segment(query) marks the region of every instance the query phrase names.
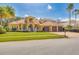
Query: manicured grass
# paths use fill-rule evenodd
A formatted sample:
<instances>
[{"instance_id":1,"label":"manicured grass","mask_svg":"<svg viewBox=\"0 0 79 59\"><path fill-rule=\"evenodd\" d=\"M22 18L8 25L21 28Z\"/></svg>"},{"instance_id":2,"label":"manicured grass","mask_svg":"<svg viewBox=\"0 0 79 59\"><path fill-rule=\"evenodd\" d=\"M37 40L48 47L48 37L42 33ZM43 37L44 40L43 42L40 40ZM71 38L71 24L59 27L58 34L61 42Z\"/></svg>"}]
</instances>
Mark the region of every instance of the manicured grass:
<instances>
[{"instance_id":1,"label":"manicured grass","mask_svg":"<svg viewBox=\"0 0 79 59\"><path fill-rule=\"evenodd\" d=\"M61 38L65 37L63 35L59 35L47 32L8 32L5 34L0 34L0 42L12 41L16 41L29 40L37 40L40 39L38 40L48 39Z\"/></svg>"}]
</instances>

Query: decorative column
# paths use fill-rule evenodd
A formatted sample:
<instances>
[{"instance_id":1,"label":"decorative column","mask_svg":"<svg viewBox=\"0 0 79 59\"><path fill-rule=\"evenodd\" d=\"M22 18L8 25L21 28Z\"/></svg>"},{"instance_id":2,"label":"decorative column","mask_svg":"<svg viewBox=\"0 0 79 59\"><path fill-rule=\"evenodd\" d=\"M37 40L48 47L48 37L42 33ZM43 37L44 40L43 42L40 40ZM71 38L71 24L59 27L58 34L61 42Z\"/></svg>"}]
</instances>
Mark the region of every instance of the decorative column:
<instances>
[{"instance_id":1,"label":"decorative column","mask_svg":"<svg viewBox=\"0 0 79 59\"><path fill-rule=\"evenodd\" d=\"M35 24L32 24L32 28L34 32L35 30Z\"/></svg>"},{"instance_id":2,"label":"decorative column","mask_svg":"<svg viewBox=\"0 0 79 59\"><path fill-rule=\"evenodd\" d=\"M57 32L59 31L59 26L56 26Z\"/></svg>"},{"instance_id":3,"label":"decorative column","mask_svg":"<svg viewBox=\"0 0 79 59\"><path fill-rule=\"evenodd\" d=\"M26 24L26 31L29 31L29 24Z\"/></svg>"},{"instance_id":4,"label":"decorative column","mask_svg":"<svg viewBox=\"0 0 79 59\"><path fill-rule=\"evenodd\" d=\"M21 23L21 31L23 31L23 25Z\"/></svg>"},{"instance_id":5,"label":"decorative column","mask_svg":"<svg viewBox=\"0 0 79 59\"><path fill-rule=\"evenodd\" d=\"M9 31L12 31L12 25L7 26L9 27Z\"/></svg>"},{"instance_id":6,"label":"decorative column","mask_svg":"<svg viewBox=\"0 0 79 59\"><path fill-rule=\"evenodd\" d=\"M18 32L20 30L19 25L17 25L18 29L17 28Z\"/></svg>"},{"instance_id":7,"label":"decorative column","mask_svg":"<svg viewBox=\"0 0 79 59\"><path fill-rule=\"evenodd\" d=\"M52 26L49 26L49 31L52 32Z\"/></svg>"},{"instance_id":8,"label":"decorative column","mask_svg":"<svg viewBox=\"0 0 79 59\"><path fill-rule=\"evenodd\" d=\"M43 31L43 26L40 26L40 31Z\"/></svg>"}]
</instances>

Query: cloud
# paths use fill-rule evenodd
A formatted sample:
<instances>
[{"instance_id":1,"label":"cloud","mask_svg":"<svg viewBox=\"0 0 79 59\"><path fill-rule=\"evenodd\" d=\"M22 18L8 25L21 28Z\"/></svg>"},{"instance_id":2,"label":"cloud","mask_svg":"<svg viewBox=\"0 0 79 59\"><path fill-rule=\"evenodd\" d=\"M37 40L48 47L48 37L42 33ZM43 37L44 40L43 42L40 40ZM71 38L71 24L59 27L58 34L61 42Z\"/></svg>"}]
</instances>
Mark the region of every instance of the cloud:
<instances>
[{"instance_id":1,"label":"cloud","mask_svg":"<svg viewBox=\"0 0 79 59\"><path fill-rule=\"evenodd\" d=\"M25 13L24 17L28 17L30 15L26 14Z\"/></svg>"},{"instance_id":2,"label":"cloud","mask_svg":"<svg viewBox=\"0 0 79 59\"><path fill-rule=\"evenodd\" d=\"M40 18L41 17L37 17L38 21Z\"/></svg>"},{"instance_id":3,"label":"cloud","mask_svg":"<svg viewBox=\"0 0 79 59\"><path fill-rule=\"evenodd\" d=\"M52 6L48 4L48 10L52 10Z\"/></svg>"}]
</instances>

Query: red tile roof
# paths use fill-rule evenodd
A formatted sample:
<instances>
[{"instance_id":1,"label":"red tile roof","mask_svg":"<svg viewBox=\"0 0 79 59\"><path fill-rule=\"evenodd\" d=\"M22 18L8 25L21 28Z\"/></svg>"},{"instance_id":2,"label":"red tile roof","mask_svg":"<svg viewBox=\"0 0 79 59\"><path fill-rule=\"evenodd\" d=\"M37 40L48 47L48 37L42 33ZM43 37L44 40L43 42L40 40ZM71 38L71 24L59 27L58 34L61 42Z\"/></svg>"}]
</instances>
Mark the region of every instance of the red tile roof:
<instances>
[{"instance_id":1,"label":"red tile roof","mask_svg":"<svg viewBox=\"0 0 79 59\"><path fill-rule=\"evenodd\" d=\"M47 26L56 26L58 24L55 22L45 21L47 22L42 23L42 25Z\"/></svg>"},{"instance_id":2,"label":"red tile roof","mask_svg":"<svg viewBox=\"0 0 79 59\"><path fill-rule=\"evenodd\" d=\"M51 21L47 21L41 22L38 20L32 20L34 21L29 23L32 24L33 23L34 24L38 24L46 26L56 26L58 24L55 22ZM26 24L25 20L24 19L22 20L16 21L8 23L9 25L14 24ZM41 19L41 21L42 21L42 20Z\"/></svg>"},{"instance_id":3,"label":"red tile roof","mask_svg":"<svg viewBox=\"0 0 79 59\"><path fill-rule=\"evenodd\" d=\"M20 21L16 21L8 23L9 25L12 24L25 24L25 21L23 20L18 20Z\"/></svg>"}]
</instances>

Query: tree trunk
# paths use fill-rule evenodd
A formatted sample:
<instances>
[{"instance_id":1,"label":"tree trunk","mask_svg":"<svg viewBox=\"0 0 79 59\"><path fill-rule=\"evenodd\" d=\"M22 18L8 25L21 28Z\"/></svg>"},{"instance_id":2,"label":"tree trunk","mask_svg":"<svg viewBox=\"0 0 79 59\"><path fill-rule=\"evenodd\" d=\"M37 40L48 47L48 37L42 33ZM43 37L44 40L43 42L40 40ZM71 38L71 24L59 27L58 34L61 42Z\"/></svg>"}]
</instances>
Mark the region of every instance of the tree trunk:
<instances>
[{"instance_id":1,"label":"tree trunk","mask_svg":"<svg viewBox=\"0 0 79 59\"><path fill-rule=\"evenodd\" d=\"M75 14L75 21L74 25L75 29L76 27L77 23L76 25L77 14Z\"/></svg>"},{"instance_id":2,"label":"tree trunk","mask_svg":"<svg viewBox=\"0 0 79 59\"><path fill-rule=\"evenodd\" d=\"M71 11L69 11L69 24L71 27Z\"/></svg>"},{"instance_id":3,"label":"tree trunk","mask_svg":"<svg viewBox=\"0 0 79 59\"><path fill-rule=\"evenodd\" d=\"M2 21L3 19L1 14L0 17L1 15L0 21L0 25L3 25Z\"/></svg>"},{"instance_id":4,"label":"tree trunk","mask_svg":"<svg viewBox=\"0 0 79 59\"><path fill-rule=\"evenodd\" d=\"M0 20L0 25L3 25L2 21L2 17Z\"/></svg>"}]
</instances>

